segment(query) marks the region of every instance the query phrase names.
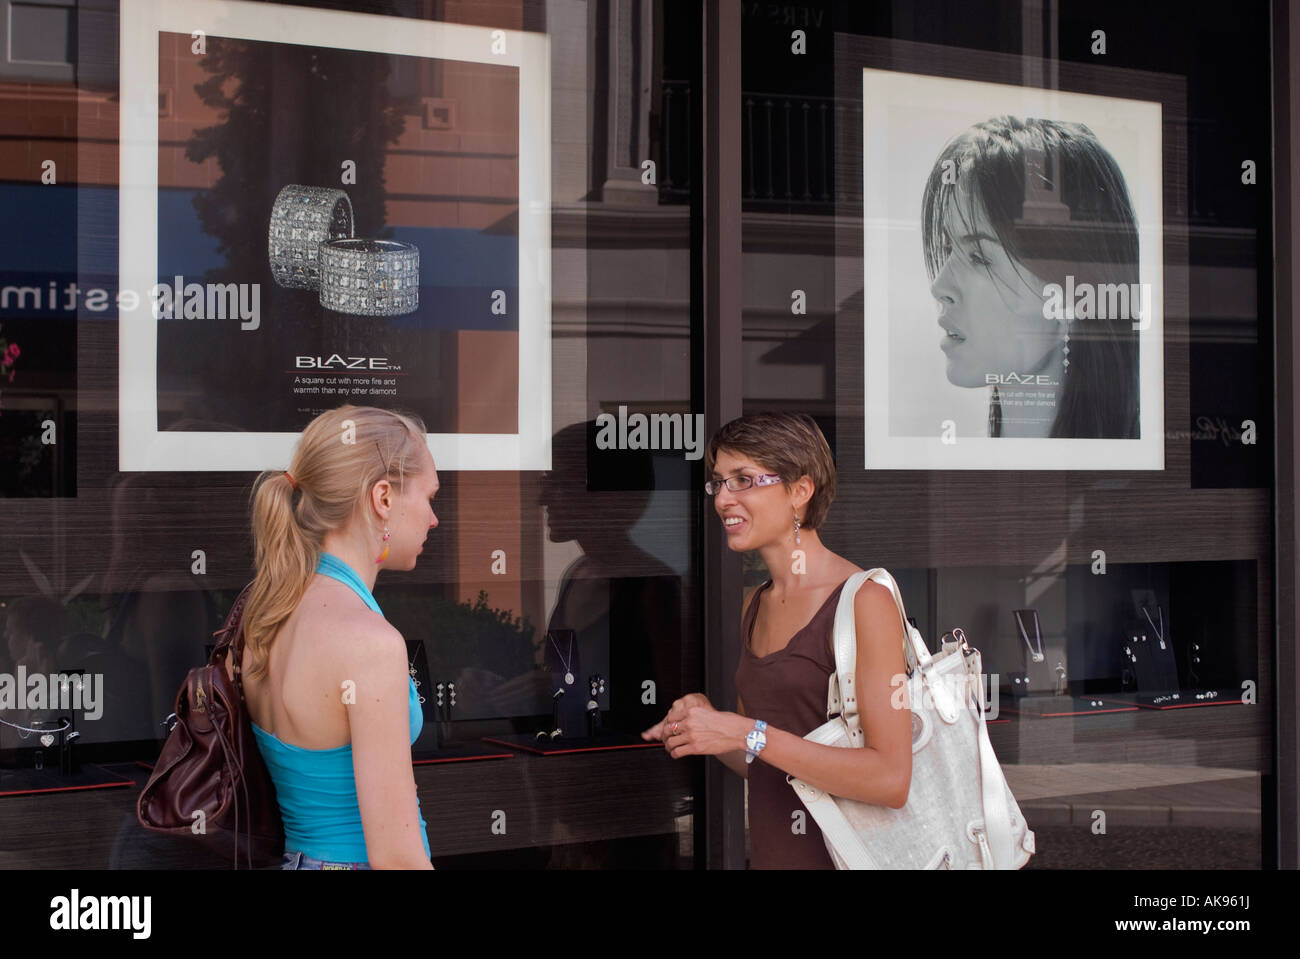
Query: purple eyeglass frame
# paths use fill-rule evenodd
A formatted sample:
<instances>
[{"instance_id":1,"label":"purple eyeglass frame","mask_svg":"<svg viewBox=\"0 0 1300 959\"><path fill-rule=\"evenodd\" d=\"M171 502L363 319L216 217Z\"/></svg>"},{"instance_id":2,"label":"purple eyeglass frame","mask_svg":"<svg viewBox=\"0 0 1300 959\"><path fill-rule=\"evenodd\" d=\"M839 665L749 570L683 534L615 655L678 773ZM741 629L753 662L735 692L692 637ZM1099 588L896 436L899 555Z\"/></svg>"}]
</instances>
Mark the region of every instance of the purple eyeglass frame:
<instances>
[{"instance_id":1,"label":"purple eyeglass frame","mask_svg":"<svg viewBox=\"0 0 1300 959\"><path fill-rule=\"evenodd\" d=\"M750 479L750 484L739 489L731 489L729 484L727 488L732 492L740 492L753 487L766 487L782 482L781 477L777 474L766 473L752 476L743 473L721 480L710 480L705 483L705 490L708 495L713 496L720 492L723 485L728 484L735 479L745 478Z\"/></svg>"}]
</instances>

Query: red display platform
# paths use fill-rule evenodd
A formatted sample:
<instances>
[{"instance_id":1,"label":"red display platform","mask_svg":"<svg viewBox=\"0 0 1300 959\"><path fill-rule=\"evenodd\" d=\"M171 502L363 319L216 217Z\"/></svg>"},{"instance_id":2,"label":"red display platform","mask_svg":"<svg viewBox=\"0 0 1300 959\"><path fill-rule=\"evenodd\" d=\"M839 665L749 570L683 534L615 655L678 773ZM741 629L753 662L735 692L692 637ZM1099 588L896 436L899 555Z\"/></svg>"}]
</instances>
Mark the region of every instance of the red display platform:
<instances>
[{"instance_id":1,"label":"red display platform","mask_svg":"<svg viewBox=\"0 0 1300 959\"><path fill-rule=\"evenodd\" d=\"M514 753L505 749L486 746L478 743L466 743L446 746L440 749L417 753L413 761L413 765L443 764L484 760L512 759Z\"/></svg>"},{"instance_id":2,"label":"red display platform","mask_svg":"<svg viewBox=\"0 0 1300 959\"><path fill-rule=\"evenodd\" d=\"M135 785L133 781L94 764L83 764L79 772L66 776L59 775L57 767L38 770L29 768L11 769L0 769L0 797L77 791L81 790L128 787Z\"/></svg>"},{"instance_id":3,"label":"red display platform","mask_svg":"<svg viewBox=\"0 0 1300 959\"><path fill-rule=\"evenodd\" d=\"M542 756L634 749L655 748L663 749L660 742L646 742L632 736L618 735L603 737L576 737L565 739L540 741L533 735L523 734L503 737L485 737L483 741Z\"/></svg>"}]
</instances>

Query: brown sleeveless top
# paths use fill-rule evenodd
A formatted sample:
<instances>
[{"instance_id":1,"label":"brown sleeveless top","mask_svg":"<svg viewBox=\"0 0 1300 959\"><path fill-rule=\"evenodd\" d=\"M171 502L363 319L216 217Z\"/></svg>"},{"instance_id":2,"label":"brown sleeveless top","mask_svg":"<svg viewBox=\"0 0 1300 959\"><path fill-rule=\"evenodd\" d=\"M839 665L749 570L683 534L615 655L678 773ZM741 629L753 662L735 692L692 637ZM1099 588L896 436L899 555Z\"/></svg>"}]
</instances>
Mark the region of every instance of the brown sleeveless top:
<instances>
[{"instance_id":1,"label":"brown sleeveless top","mask_svg":"<svg viewBox=\"0 0 1300 959\"><path fill-rule=\"evenodd\" d=\"M810 621L792 637L784 648L764 657L755 656L750 645L761 593L772 585L770 580L759 587L742 620L742 654L734 680L747 716L766 721L769 726L802 737L825 722L828 684L835 667L831 638L834 619L843 583L834 590ZM748 766L748 807L752 869L834 869L820 830L786 778L786 773L763 761L761 755Z\"/></svg>"}]
</instances>

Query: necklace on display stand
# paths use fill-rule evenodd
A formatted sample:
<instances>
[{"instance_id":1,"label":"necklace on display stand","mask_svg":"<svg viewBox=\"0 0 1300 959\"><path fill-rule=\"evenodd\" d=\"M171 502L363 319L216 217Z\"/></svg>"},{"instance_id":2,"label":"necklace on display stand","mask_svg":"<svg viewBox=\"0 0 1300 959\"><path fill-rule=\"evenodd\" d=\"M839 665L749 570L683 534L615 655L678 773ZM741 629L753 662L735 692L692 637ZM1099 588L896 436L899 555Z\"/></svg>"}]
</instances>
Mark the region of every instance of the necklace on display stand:
<instances>
[{"instance_id":1,"label":"necklace on display stand","mask_svg":"<svg viewBox=\"0 0 1300 959\"><path fill-rule=\"evenodd\" d=\"M1151 617L1148 610L1144 607L1142 607L1143 614L1155 632L1159 643L1160 649L1164 650L1166 647L1164 640L1165 634L1164 635L1163 613L1160 607L1156 607L1160 623L1158 627Z\"/></svg>"},{"instance_id":2,"label":"necklace on display stand","mask_svg":"<svg viewBox=\"0 0 1300 959\"><path fill-rule=\"evenodd\" d=\"M557 653L566 671L564 676L565 684L570 686L576 681L570 666L573 647L573 637L571 633L568 648L568 655L561 653L558 645L555 641L553 636L549 638Z\"/></svg>"},{"instance_id":3,"label":"necklace on display stand","mask_svg":"<svg viewBox=\"0 0 1300 959\"><path fill-rule=\"evenodd\" d=\"M1042 644L1040 627L1037 615L1031 610L1026 611L1015 611L1014 617L1024 642L1030 653L1033 662L1039 663L1045 660ZM1035 635L1035 642L1031 644L1022 616L1023 612L1032 613L1034 617Z\"/></svg>"}]
</instances>

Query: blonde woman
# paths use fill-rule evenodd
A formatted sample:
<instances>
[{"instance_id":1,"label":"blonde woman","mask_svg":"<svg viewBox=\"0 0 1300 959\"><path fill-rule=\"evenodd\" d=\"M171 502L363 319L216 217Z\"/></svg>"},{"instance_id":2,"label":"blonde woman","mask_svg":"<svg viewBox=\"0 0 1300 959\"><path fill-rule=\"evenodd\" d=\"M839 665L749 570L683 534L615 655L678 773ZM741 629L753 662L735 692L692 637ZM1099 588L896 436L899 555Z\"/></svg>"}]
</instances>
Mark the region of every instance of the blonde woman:
<instances>
[{"instance_id":1,"label":"blonde woman","mask_svg":"<svg viewBox=\"0 0 1300 959\"><path fill-rule=\"evenodd\" d=\"M304 431L288 471L264 472L253 488L253 524L257 572L245 615L244 690L256 740L275 785L287 837L283 869L432 869L429 844L416 793L410 749L423 723L402 635L386 621L371 592L381 569L412 570L430 530L439 524L431 503L440 485L420 420L376 408L346 406L319 415Z\"/></svg>"}]
</instances>

